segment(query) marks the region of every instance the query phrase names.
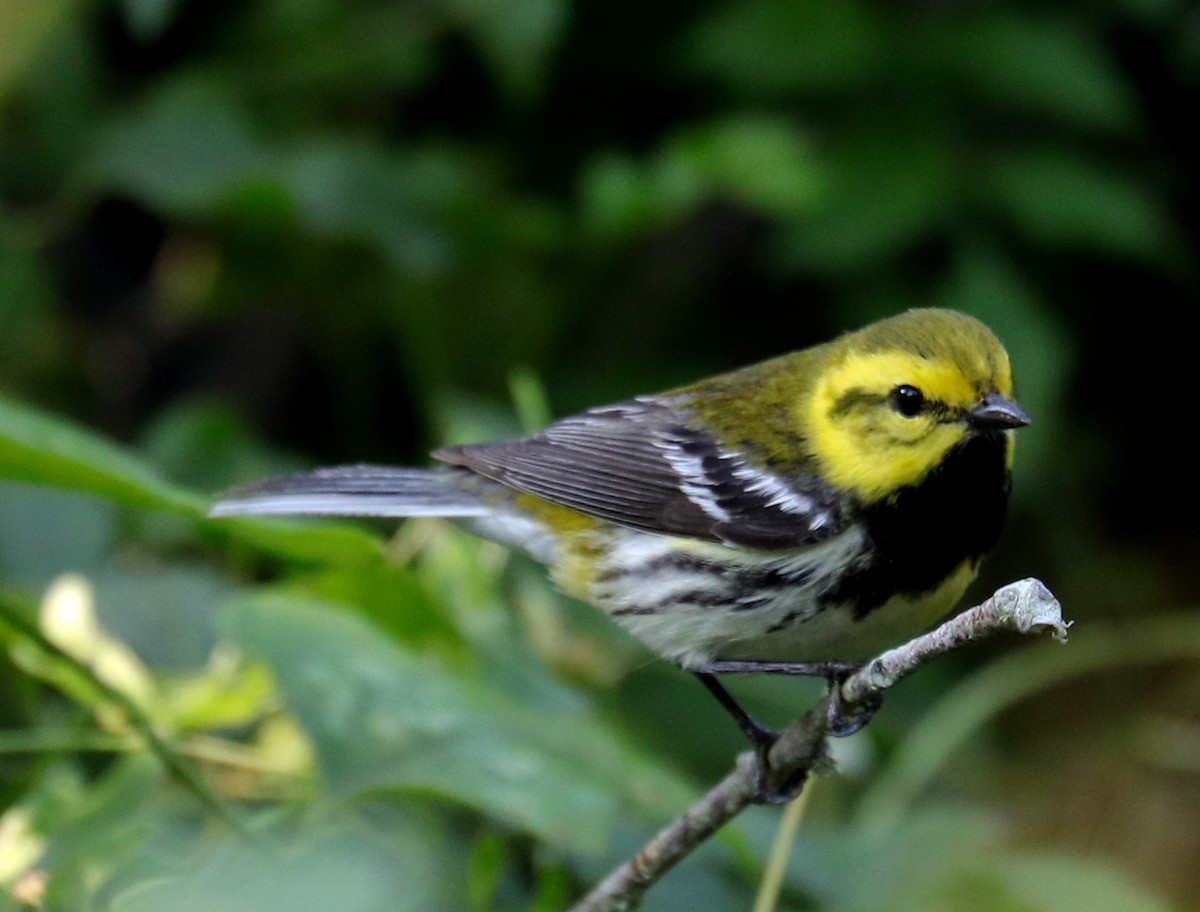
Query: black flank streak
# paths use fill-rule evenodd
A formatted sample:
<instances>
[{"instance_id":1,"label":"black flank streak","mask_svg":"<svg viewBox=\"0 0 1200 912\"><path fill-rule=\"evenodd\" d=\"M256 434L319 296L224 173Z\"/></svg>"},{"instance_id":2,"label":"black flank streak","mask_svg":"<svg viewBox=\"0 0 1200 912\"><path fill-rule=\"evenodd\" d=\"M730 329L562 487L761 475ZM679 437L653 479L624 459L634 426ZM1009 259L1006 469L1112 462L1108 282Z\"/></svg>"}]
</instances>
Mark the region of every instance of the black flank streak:
<instances>
[{"instance_id":1,"label":"black flank streak","mask_svg":"<svg viewBox=\"0 0 1200 912\"><path fill-rule=\"evenodd\" d=\"M814 572L810 569L791 571L776 567L731 567L694 555L683 553L669 553L658 556L634 569L608 569L597 575L597 582L610 582L627 575L650 577L665 572L696 572L717 578L720 588L707 590L697 588L671 596L651 605L616 609L611 612L614 616L649 615L681 605L727 609L737 612L751 611L764 607L778 594L808 581Z\"/></svg>"},{"instance_id":2,"label":"black flank streak","mask_svg":"<svg viewBox=\"0 0 1200 912\"><path fill-rule=\"evenodd\" d=\"M736 594L729 591L711 591L691 590L664 599L650 606L618 609L611 613L616 616L627 615L648 615L671 610L684 606L692 606L704 608L731 608L735 602Z\"/></svg>"},{"instance_id":3,"label":"black flank streak","mask_svg":"<svg viewBox=\"0 0 1200 912\"><path fill-rule=\"evenodd\" d=\"M696 571L722 577L732 582L737 590L779 590L804 583L811 578L813 570L789 571L779 567L749 567L737 568L687 553L666 553L644 563L635 571L605 571L601 578L612 579L630 572L648 575L655 575L665 570Z\"/></svg>"},{"instance_id":4,"label":"black flank streak","mask_svg":"<svg viewBox=\"0 0 1200 912\"><path fill-rule=\"evenodd\" d=\"M717 575L724 574L724 565L699 556L680 552L668 552L642 564L635 572L640 574L653 575L665 570L695 571Z\"/></svg>"}]
</instances>

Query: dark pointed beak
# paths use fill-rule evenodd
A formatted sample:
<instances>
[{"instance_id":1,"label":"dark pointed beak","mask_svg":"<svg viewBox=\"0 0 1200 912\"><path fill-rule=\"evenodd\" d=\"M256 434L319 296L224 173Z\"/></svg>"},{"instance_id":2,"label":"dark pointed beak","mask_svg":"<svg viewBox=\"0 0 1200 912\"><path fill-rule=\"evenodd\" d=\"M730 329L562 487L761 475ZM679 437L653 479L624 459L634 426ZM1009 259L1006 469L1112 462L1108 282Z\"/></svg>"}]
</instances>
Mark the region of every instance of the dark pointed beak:
<instances>
[{"instance_id":1,"label":"dark pointed beak","mask_svg":"<svg viewBox=\"0 0 1200 912\"><path fill-rule=\"evenodd\" d=\"M967 413L968 422L973 428L981 430L996 430L1020 428L1030 424L1030 418L1015 402L997 393L988 393L981 402Z\"/></svg>"}]
</instances>

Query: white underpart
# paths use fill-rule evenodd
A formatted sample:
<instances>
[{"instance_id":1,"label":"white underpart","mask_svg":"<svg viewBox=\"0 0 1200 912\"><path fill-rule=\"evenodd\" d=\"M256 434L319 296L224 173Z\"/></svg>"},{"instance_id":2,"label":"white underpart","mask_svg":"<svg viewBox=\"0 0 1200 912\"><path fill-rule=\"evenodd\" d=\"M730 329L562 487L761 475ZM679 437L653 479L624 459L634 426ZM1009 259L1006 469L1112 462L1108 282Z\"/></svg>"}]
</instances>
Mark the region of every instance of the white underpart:
<instances>
[{"instance_id":1,"label":"white underpart","mask_svg":"<svg viewBox=\"0 0 1200 912\"><path fill-rule=\"evenodd\" d=\"M680 596L712 584L711 578L703 572L674 570L670 572L650 573L638 580L635 588L628 583L598 584L594 587L597 600L608 610L623 608L636 609ZM611 550L602 562L601 569L621 567L643 567L678 553L681 539L630 530L616 534Z\"/></svg>"},{"instance_id":2,"label":"white underpart","mask_svg":"<svg viewBox=\"0 0 1200 912\"><path fill-rule=\"evenodd\" d=\"M843 648L845 627L857 623L846 609L820 610L819 598L861 553L865 543L861 530L854 527L826 542L780 554L732 550L729 546L623 530L601 567L623 567L632 570L595 584L591 597L601 607L613 613L616 621L657 653L686 667L699 668L716 658L785 661L813 661L841 657L835 651ZM637 613L644 608L690 592L720 594L727 581L710 573L685 571L636 573L636 568L681 550L695 557L733 566L725 575L732 580L739 566L752 571L774 569L793 575L807 574L802 583L772 591L762 603L738 612L735 597L727 605L682 599L652 613ZM771 629L783 623L783 630Z\"/></svg>"},{"instance_id":3,"label":"white underpart","mask_svg":"<svg viewBox=\"0 0 1200 912\"><path fill-rule=\"evenodd\" d=\"M469 524L475 533L485 538L525 551L536 560L552 567L556 560L556 548L559 538L542 523L523 513L513 510L494 510L493 512L473 519Z\"/></svg>"},{"instance_id":4,"label":"white underpart","mask_svg":"<svg viewBox=\"0 0 1200 912\"><path fill-rule=\"evenodd\" d=\"M608 550L585 597L658 655L688 668L699 669L715 659L811 662L864 659L917 633L936 618L922 615L908 598L898 597L858 618L850 606L824 603L820 600L868 547L862 530L855 526L823 543L778 554L618 527L607 527L597 533L608 538ZM469 521L478 533L526 551L553 569L558 562L560 542L541 522L517 511L499 511ZM686 599L689 594L718 595L732 584L739 568L755 571L776 569L791 575L807 574L803 582L768 592L770 596L738 612L736 596L725 602ZM706 569L653 567L680 553L731 568L720 575ZM637 612L651 605L667 606L650 614Z\"/></svg>"}]
</instances>

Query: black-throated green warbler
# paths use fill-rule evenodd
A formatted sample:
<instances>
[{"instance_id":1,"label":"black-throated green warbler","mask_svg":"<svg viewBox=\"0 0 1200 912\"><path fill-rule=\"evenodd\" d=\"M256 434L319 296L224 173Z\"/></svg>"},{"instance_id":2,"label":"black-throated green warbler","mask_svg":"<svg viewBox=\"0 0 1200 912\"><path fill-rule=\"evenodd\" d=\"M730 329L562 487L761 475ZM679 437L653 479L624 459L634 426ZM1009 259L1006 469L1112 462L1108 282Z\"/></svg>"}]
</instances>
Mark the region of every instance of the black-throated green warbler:
<instances>
[{"instance_id":1,"label":"black-throated green warbler","mask_svg":"<svg viewBox=\"0 0 1200 912\"><path fill-rule=\"evenodd\" d=\"M737 706L712 675L727 672L809 673L872 655L921 631L954 607L1001 531L1009 492L1014 430L1030 420L1013 399L1009 357L993 333L972 316L924 308L886 319L823 344L658 395L643 396L568 417L525 439L444 448L432 454L444 464L427 468L346 466L273 479L235 491L214 505L213 515L268 513L460 517L480 534L523 549L547 565L561 589L601 608L658 654L697 674L760 746L772 738Z\"/></svg>"}]
</instances>

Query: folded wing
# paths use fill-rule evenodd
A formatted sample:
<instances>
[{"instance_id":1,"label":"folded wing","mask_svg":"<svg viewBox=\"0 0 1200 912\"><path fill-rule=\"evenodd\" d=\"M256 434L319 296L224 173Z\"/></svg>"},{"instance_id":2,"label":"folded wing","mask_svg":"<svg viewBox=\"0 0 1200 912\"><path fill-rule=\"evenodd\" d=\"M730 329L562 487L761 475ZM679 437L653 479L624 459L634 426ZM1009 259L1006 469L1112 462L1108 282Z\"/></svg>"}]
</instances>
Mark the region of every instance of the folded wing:
<instances>
[{"instance_id":1,"label":"folded wing","mask_svg":"<svg viewBox=\"0 0 1200 912\"><path fill-rule=\"evenodd\" d=\"M444 448L433 453L437 459L469 469L521 491L601 519L655 533L675 534L763 549L792 548L826 540L846 528L839 495L816 477L806 473L783 475L752 464L744 454L728 449L687 421L686 405L673 398L646 397L591 410L562 420L526 439Z\"/></svg>"}]
</instances>

